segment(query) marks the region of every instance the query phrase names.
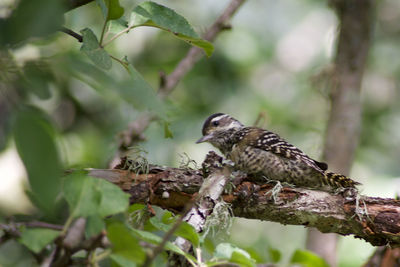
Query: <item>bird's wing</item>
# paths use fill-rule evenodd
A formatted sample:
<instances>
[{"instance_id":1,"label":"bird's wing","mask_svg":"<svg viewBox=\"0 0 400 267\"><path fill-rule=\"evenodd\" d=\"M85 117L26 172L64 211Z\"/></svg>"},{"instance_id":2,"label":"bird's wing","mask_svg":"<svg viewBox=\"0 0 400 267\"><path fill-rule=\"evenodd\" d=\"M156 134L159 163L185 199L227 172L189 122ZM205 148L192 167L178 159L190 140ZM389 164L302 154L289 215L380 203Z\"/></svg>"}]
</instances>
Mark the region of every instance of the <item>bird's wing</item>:
<instances>
[{"instance_id":1,"label":"bird's wing","mask_svg":"<svg viewBox=\"0 0 400 267\"><path fill-rule=\"evenodd\" d=\"M248 127L247 134L242 138L248 140L248 145L256 148L271 152L282 157L289 159L296 160L300 160L304 162L308 165L323 173L323 172L327 170L328 166L326 163L317 161L311 158L299 149L286 141L276 134L272 132L258 128L254 127ZM257 138L253 137L257 136Z\"/></svg>"}]
</instances>

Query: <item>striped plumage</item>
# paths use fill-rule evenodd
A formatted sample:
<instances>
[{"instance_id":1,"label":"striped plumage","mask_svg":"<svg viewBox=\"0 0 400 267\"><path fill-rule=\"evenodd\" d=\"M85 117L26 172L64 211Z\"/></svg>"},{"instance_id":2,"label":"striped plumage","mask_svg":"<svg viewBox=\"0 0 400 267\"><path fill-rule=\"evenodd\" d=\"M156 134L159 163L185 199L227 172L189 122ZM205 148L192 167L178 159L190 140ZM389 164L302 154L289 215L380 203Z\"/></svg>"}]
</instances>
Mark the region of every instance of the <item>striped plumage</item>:
<instances>
[{"instance_id":1,"label":"striped plumage","mask_svg":"<svg viewBox=\"0 0 400 267\"><path fill-rule=\"evenodd\" d=\"M339 188L354 188L358 183L343 175L334 173L327 171L328 165L325 163L316 161L305 154L299 149L287 142L275 133L256 127L246 127L238 121L227 114L219 113L210 116L204 123L202 132L204 136L198 140L197 143L208 142L218 148L226 157L234 162L237 168L251 175L264 176L268 179L288 183L300 187L315 189L326 191L334 191Z\"/></svg>"}]
</instances>

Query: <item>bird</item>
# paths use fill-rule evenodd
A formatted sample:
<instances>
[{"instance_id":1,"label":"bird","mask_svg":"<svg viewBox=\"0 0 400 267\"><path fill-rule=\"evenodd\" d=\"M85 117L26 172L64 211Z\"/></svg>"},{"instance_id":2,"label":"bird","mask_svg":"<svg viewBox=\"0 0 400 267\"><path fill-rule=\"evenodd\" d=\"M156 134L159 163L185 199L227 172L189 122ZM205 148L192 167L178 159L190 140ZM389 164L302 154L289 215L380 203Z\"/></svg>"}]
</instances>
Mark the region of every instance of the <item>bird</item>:
<instances>
[{"instance_id":1,"label":"bird","mask_svg":"<svg viewBox=\"0 0 400 267\"><path fill-rule=\"evenodd\" d=\"M200 143L207 142L218 148L225 157L233 162L235 168L246 173L250 176L259 177L263 177L269 180L286 183L297 187L332 192L345 189L355 189L359 183L344 175L328 171L328 164L313 159L308 156L298 148L288 142L275 133L258 127L246 127L241 122L227 114L221 113L215 113L207 118L204 123L202 129L202 137L195 143Z\"/></svg>"}]
</instances>

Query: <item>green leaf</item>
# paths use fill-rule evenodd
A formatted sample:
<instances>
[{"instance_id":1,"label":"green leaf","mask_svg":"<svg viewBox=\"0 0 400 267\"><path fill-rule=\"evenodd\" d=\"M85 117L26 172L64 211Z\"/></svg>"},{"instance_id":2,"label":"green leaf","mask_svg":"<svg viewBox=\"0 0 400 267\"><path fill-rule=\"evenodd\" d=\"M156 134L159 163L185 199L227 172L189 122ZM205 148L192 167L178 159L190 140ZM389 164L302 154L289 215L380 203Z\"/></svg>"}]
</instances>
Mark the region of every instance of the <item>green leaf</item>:
<instances>
[{"instance_id":1,"label":"green leaf","mask_svg":"<svg viewBox=\"0 0 400 267\"><path fill-rule=\"evenodd\" d=\"M163 120L166 120L166 113L168 103L161 101L157 95L155 90L145 81L143 77L130 63L127 68L128 70L128 75L126 75L124 80L117 80L108 73L80 59L74 58L65 64L66 69L71 75L92 87L107 97L119 97L139 110L148 110L155 113L157 117ZM113 88L113 91L108 89Z\"/></svg>"},{"instance_id":2,"label":"green leaf","mask_svg":"<svg viewBox=\"0 0 400 267\"><path fill-rule=\"evenodd\" d=\"M66 199L70 207L70 211L73 217L78 217L82 216L85 217L95 215L103 217L122 212L128 208L129 204L129 195L125 193L118 187L102 179L97 179L90 177L83 173L75 173L66 177L65 177L63 190Z\"/></svg>"},{"instance_id":3,"label":"green leaf","mask_svg":"<svg viewBox=\"0 0 400 267\"><path fill-rule=\"evenodd\" d=\"M140 210L143 210L146 206L143 204L133 203L135 204L130 205L130 207L128 209L128 213L132 213Z\"/></svg>"},{"instance_id":4,"label":"green leaf","mask_svg":"<svg viewBox=\"0 0 400 267\"><path fill-rule=\"evenodd\" d=\"M170 123L166 121L164 121L164 137L167 138L173 138L173 136L172 132L169 127Z\"/></svg>"},{"instance_id":5,"label":"green leaf","mask_svg":"<svg viewBox=\"0 0 400 267\"><path fill-rule=\"evenodd\" d=\"M33 200L42 211L49 215L54 215L55 200L60 190L60 179L62 167L54 139L54 131L48 120L42 112L37 109L31 108L25 108L17 113L13 129L14 137L18 152L26 168L32 192Z\"/></svg>"},{"instance_id":6,"label":"green leaf","mask_svg":"<svg viewBox=\"0 0 400 267\"><path fill-rule=\"evenodd\" d=\"M111 20L115 20L121 18L124 13L124 8L121 7L119 1L120 0L106 0L106 4L108 5L108 10L107 21Z\"/></svg>"},{"instance_id":7,"label":"green leaf","mask_svg":"<svg viewBox=\"0 0 400 267\"><path fill-rule=\"evenodd\" d=\"M238 263L241 266L246 266L251 267L255 266L255 261L252 259L250 257L247 253L247 255L237 251L233 251L232 256L231 254L230 262Z\"/></svg>"},{"instance_id":8,"label":"green leaf","mask_svg":"<svg viewBox=\"0 0 400 267\"><path fill-rule=\"evenodd\" d=\"M128 21L127 21L123 18L118 18L120 19L110 21L108 27L108 32L114 33L118 33L127 28L128 26Z\"/></svg>"},{"instance_id":9,"label":"green leaf","mask_svg":"<svg viewBox=\"0 0 400 267\"><path fill-rule=\"evenodd\" d=\"M165 211L163 215L162 216L161 221L165 224L171 224L175 222L176 221L176 217L174 216L172 212L168 211Z\"/></svg>"},{"instance_id":10,"label":"green leaf","mask_svg":"<svg viewBox=\"0 0 400 267\"><path fill-rule=\"evenodd\" d=\"M83 39L83 43L81 47L81 51L87 55L92 61L95 65L99 67L107 70L111 68L112 67L112 63L111 58L107 52L102 48L101 48L97 38L91 29L87 28L86 28L82 30L81 31Z\"/></svg>"},{"instance_id":11,"label":"green leaf","mask_svg":"<svg viewBox=\"0 0 400 267\"><path fill-rule=\"evenodd\" d=\"M281 258L281 254L279 250L273 248L269 248L269 252L270 258L272 261L272 262L276 263L280 261Z\"/></svg>"},{"instance_id":12,"label":"green leaf","mask_svg":"<svg viewBox=\"0 0 400 267\"><path fill-rule=\"evenodd\" d=\"M309 267L329 267L328 263L317 255L309 251L303 250L296 250L292 256L291 261L289 262L296 264L301 264L302 266Z\"/></svg>"},{"instance_id":13,"label":"green leaf","mask_svg":"<svg viewBox=\"0 0 400 267\"><path fill-rule=\"evenodd\" d=\"M44 37L59 30L64 22L63 20L65 9L64 3L61 1L47 0L22 0L17 2L18 4L11 14L11 16L6 19L0 19L0 45L9 44L13 45L21 43L31 37Z\"/></svg>"},{"instance_id":14,"label":"green leaf","mask_svg":"<svg viewBox=\"0 0 400 267\"><path fill-rule=\"evenodd\" d=\"M142 25L159 27L162 28L167 29L173 33L180 33L187 36L195 38L199 37L192 27L184 17L178 14L173 10L169 8L151 1L146 1L136 6L132 12L131 17L130 26L138 26Z\"/></svg>"},{"instance_id":15,"label":"green leaf","mask_svg":"<svg viewBox=\"0 0 400 267\"><path fill-rule=\"evenodd\" d=\"M93 236L100 234L100 233L104 228L105 230L105 224L103 220L100 216L94 215L90 216L87 219L85 230L85 235L87 239L88 239Z\"/></svg>"},{"instance_id":16,"label":"green leaf","mask_svg":"<svg viewBox=\"0 0 400 267\"><path fill-rule=\"evenodd\" d=\"M174 235L182 237L186 239L191 242L194 246L198 247L200 242L199 240L199 236L198 234L192 226L185 222L183 222L178 228L175 232ZM149 221L155 227L160 230L165 232L169 231L172 226L172 225L165 224L162 222L156 217L152 217Z\"/></svg>"},{"instance_id":17,"label":"green leaf","mask_svg":"<svg viewBox=\"0 0 400 267\"><path fill-rule=\"evenodd\" d=\"M132 11L129 25L132 27L147 26L156 27L171 33L176 37L189 43L189 44L197 46L203 49L209 57L212 53L214 48L212 44L207 41L201 39L196 33L186 19L182 16L178 14L173 10L169 8L150 1L148 1L140 4Z\"/></svg>"},{"instance_id":18,"label":"green leaf","mask_svg":"<svg viewBox=\"0 0 400 267\"><path fill-rule=\"evenodd\" d=\"M22 233L20 238L19 241L26 246L32 251L36 253L39 253L43 248L54 240L60 233L60 231L53 230L49 229L38 228L36 229L25 229Z\"/></svg>"},{"instance_id":19,"label":"green leaf","mask_svg":"<svg viewBox=\"0 0 400 267\"><path fill-rule=\"evenodd\" d=\"M1 244L0 249L0 266L5 267L19 267L32 266L32 263L36 261L30 252L27 248L16 241L12 239Z\"/></svg>"},{"instance_id":20,"label":"green leaf","mask_svg":"<svg viewBox=\"0 0 400 267\"><path fill-rule=\"evenodd\" d=\"M106 2L105 4L105 0L96 0L97 5L99 6L103 15L104 19L108 18L107 17L108 12Z\"/></svg>"},{"instance_id":21,"label":"green leaf","mask_svg":"<svg viewBox=\"0 0 400 267\"><path fill-rule=\"evenodd\" d=\"M198 234L192 225L189 224L185 222L183 222L179 227L175 233L175 235L182 237L186 239L192 243L195 247L198 247L200 244L200 239Z\"/></svg>"},{"instance_id":22,"label":"green leaf","mask_svg":"<svg viewBox=\"0 0 400 267\"><path fill-rule=\"evenodd\" d=\"M246 250L241 249L234 245L229 243L221 243L216 247L215 252L215 257L225 259L227 259L233 262L239 263L244 266L254 266L255 262L251 257L248 252L244 251Z\"/></svg>"},{"instance_id":23,"label":"green leaf","mask_svg":"<svg viewBox=\"0 0 400 267\"><path fill-rule=\"evenodd\" d=\"M25 64L23 68L23 77L22 84L28 91L32 92L42 99L47 99L51 96L48 82L53 81L53 77L49 69L45 68L44 64L42 62L40 65L36 62L29 61Z\"/></svg>"},{"instance_id":24,"label":"green leaf","mask_svg":"<svg viewBox=\"0 0 400 267\"><path fill-rule=\"evenodd\" d=\"M203 242L202 245L208 252L208 253L213 254L215 250L215 246L211 238L206 237Z\"/></svg>"},{"instance_id":25,"label":"green leaf","mask_svg":"<svg viewBox=\"0 0 400 267\"><path fill-rule=\"evenodd\" d=\"M155 244L159 244L162 240L162 238L150 232L144 231L143 231L136 229L130 228L131 231L139 238L149 243ZM185 252L177 246L171 242L167 242L165 245L165 249L169 250L180 255L182 255L194 262L197 262L195 258L191 255Z\"/></svg>"},{"instance_id":26,"label":"green leaf","mask_svg":"<svg viewBox=\"0 0 400 267\"><path fill-rule=\"evenodd\" d=\"M94 178L91 178L82 173L75 173L66 177L65 176L63 187L64 196L68 203L70 208L70 214L74 217L78 217L82 216L85 217L99 214L98 210L100 205L101 199L101 192L97 190L96 191Z\"/></svg>"},{"instance_id":27,"label":"green leaf","mask_svg":"<svg viewBox=\"0 0 400 267\"><path fill-rule=\"evenodd\" d=\"M129 206L129 201L130 195L124 192L117 186L105 180L101 179L94 179L96 185L101 193L101 199L100 206L98 211L100 215L104 217L107 216L118 213L123 212L127 210Z\"/></svg>"},{"instance_id":28,"label":"green leaf","mask_svg":"<svg viewBox=\"0 0 400 267\"><path fill-rule=\"evenodd\" d=\"M116 20L120 18L121 18L124 13L124 8L120 6L119 0L96 0L96 2L99 6L100 7L104 17L107 21L112 20Z\"/></svg>"},{"instance_id":29,"label":"green leaf","mask_svg":"<svg viewBox=\"0 0 400 267\"><path fill-rule=\"evenodd\" d=\"M136 267L137 265L136 263L130 260L123 256L116 254L111 254L110 257L111 258L113 262L117 264L117 266L128 267ZM115 265L110 265L113 266Z\"/></svg>"},{"instance_id":30,"label":"green leaf","mask_svg":"<svg viewBox=\"0 0 400 267\"><path fill-rule=\"evenodd\" d=\"M135 108L142 109L147 108L151 110L156 113L159 118L165 118L165 106L158 96L153 88L148 84L140 73L136 70L132 64L129 64L128 71L130 75L130 79L127 84L119 87L121 94L127 99L134 104Z\"/></svg>"},{"instance_id":31,"label":"green leaf","mask_svg":"<svg viewBox=\"0 0 400 267\"><path fill-rule=\"evenodd\" d=\"M138 239L127 226L121 222L115 221L108 224L107 229L107 236L113 245L112 248L112 253L139 264L143 262L145 258L145 253L139 243Z\"/></svg>"}]
</instances>

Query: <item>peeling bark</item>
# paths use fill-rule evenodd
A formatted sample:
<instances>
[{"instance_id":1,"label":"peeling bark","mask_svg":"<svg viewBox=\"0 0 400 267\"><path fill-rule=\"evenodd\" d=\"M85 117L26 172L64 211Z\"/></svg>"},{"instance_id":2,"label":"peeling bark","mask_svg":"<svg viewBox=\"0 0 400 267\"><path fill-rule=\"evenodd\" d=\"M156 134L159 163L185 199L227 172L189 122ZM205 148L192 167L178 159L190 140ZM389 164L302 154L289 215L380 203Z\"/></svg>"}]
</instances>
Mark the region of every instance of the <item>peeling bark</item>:
<instances>
[{"instance_id":1,"label":"peeling bark","mask_svg":"<svg viewBox=\"0 0 400 267\"><path fill-rule=\"evenodd\" d=\"M306 227L314 227L324 233L334 233L342 235L353 235L357 238L363 239L375 246L387 245L400 246L400 200L361 196L359 207L356 214L356 199L352 197L346 197L340 194L336 195L320 191L298 188L284 187L278 195L277 202L273 198L270 191L275 185L270 183L258 184L249 177L235 175L231 182L235 185L235 189L229 193L225 193L221 196L225 202L230 203L234 216L255 219L278 222L283 224L302 225ZM128 170L117 169L101 170L89 169L89 175L107 180L117 185L130 194L130 203L149 203L176 212L182 211L185 205L196 197L204 179L202 171L182 168L174 168L149 165L149 172L145 174L132 172ZM219 156L213 154L214 160L221 162Z\"/></svg>"}]
</instances>

